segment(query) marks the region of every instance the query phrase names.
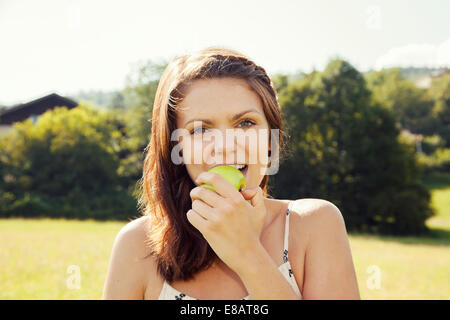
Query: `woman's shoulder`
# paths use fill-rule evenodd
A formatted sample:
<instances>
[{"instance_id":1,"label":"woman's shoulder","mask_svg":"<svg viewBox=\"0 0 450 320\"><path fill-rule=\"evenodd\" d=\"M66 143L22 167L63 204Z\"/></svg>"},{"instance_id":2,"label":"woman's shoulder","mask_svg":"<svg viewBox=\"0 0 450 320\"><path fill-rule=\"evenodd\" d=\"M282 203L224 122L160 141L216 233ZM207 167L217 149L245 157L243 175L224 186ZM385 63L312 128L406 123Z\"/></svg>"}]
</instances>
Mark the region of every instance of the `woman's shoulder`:
<instances>
[{"instance_id":1,"label":"woman's shoulder","mask_svg":"<svg viewBox=\"0 0 450 320\"><path fill-rule=\"evenodd\" d=\"M147 216L142 216L140 217L130 221L121 228L118 234L119 235L128 238L128 240L138 240L144 238L145 238L147 232L149 227L149 217Z\"/></svg>"},{"instance_id":2,"label":"woman's shoulder","mask_svg":"<svg viewBox=\"0 0 450 320\"><path fill-rule=\"evenodd\" d=\"M149 248L145 246L145 241L150 228L149 217L143 216L130 221L123 226L116 235L115 244L120 244L120 248L128 249L127 251L131 250L136 256L144 256L149 254Z\"/></svg>"},{"instance_id":3,"label":"woman's shoulder","mask_svg":"<svg viewBox=\"0 0 450 320\"><path fill-rule=\"evenodd\" d=\"M294 271L294 275L303 275L302 290L303 297L307 299L359 299L359 295L349 242L343 217L336 205L329 201L321 199L308 199L297 199L292 207L292 217L295 222L292 228L296 229L294 238L304 249L301 253L303 265L299 264Z\"/></svg>"},{"instance_id":4,"label":"woman's shoulder","mask_svg":"<svg viewBox=\"0 0 450 320\"><path fill-rule=\"evenodd\" d=\"M268 198L266 198L268 207L269 205L274 214L272 221L275 221L286 213L288 206L290 209L290 222L299 228L310 227L312 223L320 223L324 220L333 221L343 219L341 212L333 203L325 199L313 198L304 198L292 200Z\"/></svg>"},{"instance_id":5,"label":"woman's shoulder","mask_svg":"<svg viewBox=\"0 0 450 320\"><path fill-rule=\"evenodd\" d=\"M321 233L327 227L328 230L335 228L341 227L344 222L343 216L337 206L328 200L315 198L303 198L301 199L292 200L290 212L291 218L295 231L298 231L304 234L312 235L314 233Z\"/></svg>"},{"instance_id":6,"label":"woman's shoulder","mask_svg":"<svg viewBox=\"0 0 450 320\"><path fill-rule=\"evenodd\" d=\"M121 228L117 234L113 244L104 291L104 298L110 298L133 297L136 299L141 299L151 270L156 270L153 257L149 256L150 252L149 248L145 245L149 226L149 222L148 217L144 216L129 222Z\"/></svg>"},{"instance_id":7,"label":"woman's shoulder","mask_svg":"<svg viewBox=\"0 0 450 320\"><path fill-rule=\"evenodd\" d=\"M305 219L316 219L321 218L324 216L338 216L342 217L340 210L333 203L329 201L324 199L312 198L302 198L295 200L290 200L294 203L291 206L291 211L298 216Z\"/></svg>"},{"instance_id":8,"label":"woman's shoulder","mask_svg":"<svg viewBox=\"0 0 450 320\"><path fill-rule=\"evenodd\" d=\"M304 198L293 200L275 199L267 199L269 204L274 207L274 211L278 212L283 211L285 212L289 205L290 208L290 213L294 216L299 219L306 220L314 220L326 218L326 216L335 217L342 217L340 210L331 202L327 200L323 199L315 198Z\"/></svg>"}]
</instances>

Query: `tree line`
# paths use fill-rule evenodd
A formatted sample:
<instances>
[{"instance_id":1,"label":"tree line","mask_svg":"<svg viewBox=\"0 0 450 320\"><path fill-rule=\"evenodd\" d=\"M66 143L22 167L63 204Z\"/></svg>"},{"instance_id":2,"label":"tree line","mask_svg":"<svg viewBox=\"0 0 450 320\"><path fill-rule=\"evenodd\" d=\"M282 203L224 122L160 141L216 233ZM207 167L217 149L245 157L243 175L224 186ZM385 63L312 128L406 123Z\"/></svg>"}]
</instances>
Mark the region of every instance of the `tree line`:
<instances>
[{"instance_id":1,"label":"tree line","mask_svg":"<svg viewBox=\"0 0 450 320\"><path fill-rule=\"evenodd\" d=\"M393 234L420 234L427 231L425 221L434 214L430 204L430 194L421 182L423 175L435 172L449 172L450 165L450 74L433 78L428 88L419 88L397 68L361 73L344 59L333 59L324 70L294 75L278 74L272 76L289 139L283 154L279 172L269 179L269 193L276 198L323 198L336 204L342 212L348 231ZM85 100L72 110L62 107L43 113L35 124L30 119L14 125L14 129L0 140L0 217L35 217L42 216L55 217L129 220L140 215L137 210L138 182L142 174L143 152L150 138L153 101L160 76L166 65L148 61L132 71L125 88L121 91L102 96L109 108L101 108ZM418 153L418 142L422 148Z\"/></svg>"}]
</instances>

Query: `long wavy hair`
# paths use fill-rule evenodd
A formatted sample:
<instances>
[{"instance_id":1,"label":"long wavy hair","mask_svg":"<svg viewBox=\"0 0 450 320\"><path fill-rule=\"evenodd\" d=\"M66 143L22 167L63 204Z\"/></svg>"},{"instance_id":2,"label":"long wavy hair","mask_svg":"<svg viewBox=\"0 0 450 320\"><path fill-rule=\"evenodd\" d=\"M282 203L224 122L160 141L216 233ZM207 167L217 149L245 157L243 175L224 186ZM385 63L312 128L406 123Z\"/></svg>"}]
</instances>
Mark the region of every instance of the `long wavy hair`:
<instances>
[{"instance_id":1,"label":"long wavy hair","mask_svg":"<svg viewBox=\"0 0 450 320\"><path fill-rule=\"evenodd\" d=\"M239 52L230 49L212 47L178 57L170 62L161 76L155 97L152 116L152 126L150 140L145 150L145 158L143 166L143 175L139 182L139 192L138 207L142 214L149 217L149 230L146 243L150 249L150 254L156 258L158 272L167 282L192 279L197 272L209 268L218 257L198 230L189 223L185 214L191 207L190 191L196 186L188 174L185 165L177 165L172 162L170 155L177 141L171 141L171 134L176 128L176 117L177 105L183 98L183 93L190 84L197 79L204 79L230 77L245 80L261 99L265 116L271 129L279 129L278 154L279 159L285 140L280 107L278 103L276 91L271 80L264 69ZM267 190L269 176L265 175L260 184L266 198L271 197Z\"/></svg>"}]
</instances>

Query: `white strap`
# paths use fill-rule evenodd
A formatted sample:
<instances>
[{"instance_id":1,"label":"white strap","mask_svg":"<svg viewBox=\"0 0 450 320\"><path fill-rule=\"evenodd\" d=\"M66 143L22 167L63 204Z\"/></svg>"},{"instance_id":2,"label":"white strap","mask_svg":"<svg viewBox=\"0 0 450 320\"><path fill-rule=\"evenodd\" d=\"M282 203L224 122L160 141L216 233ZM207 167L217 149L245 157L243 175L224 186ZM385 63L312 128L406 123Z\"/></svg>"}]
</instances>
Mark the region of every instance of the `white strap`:
<instances>
[{"instance_id":1,"label":"white strap","mask_svg":"<svg viewBox=\"0 0 450 320\"><path fill-rule=\"evenodd\" d=\"M288 260L288 247L289 229L289 223L291 204L292 206L293 201L290 201L288 205L288 207L286 213L285 234L284 232L284 247L283 258L284 262L287 262Z\"/></svg>"}]
</instances>

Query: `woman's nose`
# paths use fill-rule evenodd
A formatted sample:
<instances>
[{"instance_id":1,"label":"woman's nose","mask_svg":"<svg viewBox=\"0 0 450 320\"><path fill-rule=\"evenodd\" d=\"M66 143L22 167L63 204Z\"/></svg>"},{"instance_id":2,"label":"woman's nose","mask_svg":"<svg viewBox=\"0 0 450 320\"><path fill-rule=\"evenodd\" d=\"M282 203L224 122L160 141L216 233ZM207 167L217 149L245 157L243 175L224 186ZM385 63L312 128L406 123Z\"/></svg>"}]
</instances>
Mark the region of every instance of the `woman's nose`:
<instances>
[{"instance_id":1,"label":"woman's nose","mask_svg":"<svg viewBox=\"0 0 450 320\"><path fill-rule=\"evenodd\" d=\"M219 130L219 137L216 137L214 144L214 155L224 159L219 161L235 162L237 157L238 150L236 133L229 129L227 130Z\"/></svg>"},{"instance_id":2,"label":"woman's nose","mask_svg":"<svg viewBox=\"0 0 450 320\"><path fill-rule=\"evenodd\" d=\"M214 146L216 152L224 153L228 153L233 151L235 147L235 137L225 130L219 130L221 131L217 131L217 135L215 138Z\"/></svg>"}]
</instances>

